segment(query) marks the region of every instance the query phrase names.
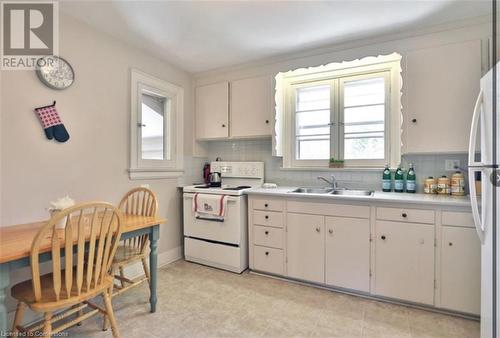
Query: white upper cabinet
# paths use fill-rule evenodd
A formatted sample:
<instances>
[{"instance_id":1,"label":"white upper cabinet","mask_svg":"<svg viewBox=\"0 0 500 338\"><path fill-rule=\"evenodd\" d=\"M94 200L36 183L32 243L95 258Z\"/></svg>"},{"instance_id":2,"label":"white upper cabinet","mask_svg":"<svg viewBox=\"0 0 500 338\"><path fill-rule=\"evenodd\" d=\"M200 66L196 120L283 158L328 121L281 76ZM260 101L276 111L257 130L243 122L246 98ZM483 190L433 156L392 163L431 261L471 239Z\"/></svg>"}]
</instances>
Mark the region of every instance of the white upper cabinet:
<instances>
[{"instance_id":1,"label":"white upper cabinet","mask_svg":"<svg viewBox=\"0 0 500 338\"><path fill-rule=\"evenodd\" d=\"M227 138L229 135L229 82L222 82L213 84L196 87L195 110L196 138L199 139L210 139Z\"/></svg>"},{"instance_id":2,"label":"white upper cabinet","mask_svg":"<svg viewBox=\"0 0 500 338\"><path fill-rule=\"evenodd\" d=\"M404 90L403 97L403 121L405 130L403 144L403 153L456 152L467 152L468 146L470 125L475 101L479 91L479 81L481 77L481 40L475 40L412 51L407 54L405 73L403 81Z\"/></svg>"},{"instance_id":3,"label":"white upper cabinet","mask_svg":"<svg viewBox=\"0 0 500 338\"><path fill-rule=\"evenodd\" d=\"M272 85L273 81L270 76L264 76L232 81L230 85L231 97L230 114L231 118L230 120L231 138L244 138L272 136L272 124L273 103L272 96L273 92Z\"/></svg>"}]
</instances>

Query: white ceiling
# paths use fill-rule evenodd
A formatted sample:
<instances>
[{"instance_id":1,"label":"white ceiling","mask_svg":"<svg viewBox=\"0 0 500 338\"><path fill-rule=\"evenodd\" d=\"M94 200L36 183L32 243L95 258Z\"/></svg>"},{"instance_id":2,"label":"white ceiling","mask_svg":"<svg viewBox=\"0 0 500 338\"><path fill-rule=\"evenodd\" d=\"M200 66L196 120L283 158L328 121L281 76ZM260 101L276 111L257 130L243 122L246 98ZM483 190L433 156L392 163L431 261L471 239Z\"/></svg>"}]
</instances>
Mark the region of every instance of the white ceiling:
<instances>
[{"instance_id":1,"label":"white ceiling","mask_svg":"<svg viewBox=\"0 0 500 338\"><path fill-rule=\"evenodd\" d=\"M489 14L491 5L489 0L416 0L412 1L398 0L389 1L365 0L337 1L327 1L171 1L81 1L61 2L60 7L62 11L95 27L192 73L248 62L278 55L320 47L353 39L358 39L393 32Z\"/></svg>"}]
</instances>

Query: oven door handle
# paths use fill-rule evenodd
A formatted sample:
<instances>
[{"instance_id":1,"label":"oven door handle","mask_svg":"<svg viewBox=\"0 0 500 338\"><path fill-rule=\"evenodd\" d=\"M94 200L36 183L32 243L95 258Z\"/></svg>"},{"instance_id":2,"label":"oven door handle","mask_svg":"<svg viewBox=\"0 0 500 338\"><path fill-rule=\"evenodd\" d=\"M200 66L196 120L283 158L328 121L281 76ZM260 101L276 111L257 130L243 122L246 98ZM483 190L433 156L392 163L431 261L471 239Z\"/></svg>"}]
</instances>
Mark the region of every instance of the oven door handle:
<instances>
[{"instance_id":1,"label":"oven door handle","mask_svg":"<svg viewBox=\"0 0 500 338\"><path fill-rule=\"evenodd\" d=\"M196 219L199 220L203 220L217 222L224 222L224 219L211 218L207 217L196 216Z\"/></svg>"},{"instance_id":2,"label":"oven door handle","mask_svg":"<svg viewBox=\"0 0 500 338\"><path fill-rule=\"evenodd\" d=\"M224 195L226 196L226 201L229 202L236 202L238 198L239 197L233 197L228 195ZM185 199L189 199L192 200L194 195L195 194L188 193L190 194L185 193L184 196Z\"/></svg>"}]
</instances>

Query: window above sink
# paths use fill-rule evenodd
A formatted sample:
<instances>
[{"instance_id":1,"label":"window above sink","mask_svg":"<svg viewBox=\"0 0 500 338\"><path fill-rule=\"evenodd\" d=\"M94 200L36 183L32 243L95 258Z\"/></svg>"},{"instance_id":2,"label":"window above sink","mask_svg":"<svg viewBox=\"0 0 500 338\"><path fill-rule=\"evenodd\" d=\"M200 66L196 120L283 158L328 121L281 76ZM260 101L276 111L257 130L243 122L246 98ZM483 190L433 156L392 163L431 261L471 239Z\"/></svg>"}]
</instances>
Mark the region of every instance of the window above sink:
<instances>
[{"instance_id":1,"label":"window above sink","mask_svg":"<svg viewBox=\"0 0 500 338\"><path fill-rule=\"evenodd\" d=\"M401 105L400 101L401 91L401 55L394 53L386 56L370 57L359 60L337 63L280 73L276 77L276 155L283 157L283 168L317 168L328 167L330 159L342 160L346 168L379 168L388 163L395 167L400 161L401 129Z\"/></svg>"}]
</instances>

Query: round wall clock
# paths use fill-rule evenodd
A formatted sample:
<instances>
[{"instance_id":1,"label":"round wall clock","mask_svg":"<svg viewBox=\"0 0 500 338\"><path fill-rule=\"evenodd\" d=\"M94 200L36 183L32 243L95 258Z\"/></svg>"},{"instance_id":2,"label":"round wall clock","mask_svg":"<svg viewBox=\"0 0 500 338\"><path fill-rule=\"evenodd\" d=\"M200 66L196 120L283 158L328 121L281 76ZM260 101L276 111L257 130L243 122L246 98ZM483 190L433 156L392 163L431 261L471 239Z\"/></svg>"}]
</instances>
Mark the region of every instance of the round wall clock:
<instances>
[{"instance_id":1,"label":"round wall clock","mask_svg":"<svg viewBox=\"0 0 500 338\"><path fill-rule=\"evenodd\" d=\"M60 90L67 88L73 84L74 80L74 73L73 69L69 63L64 59L60 57L50 55L52 56L46 56L38 59L36 73L41 82L50 88Z\"/></svg>"}]
</instances>

